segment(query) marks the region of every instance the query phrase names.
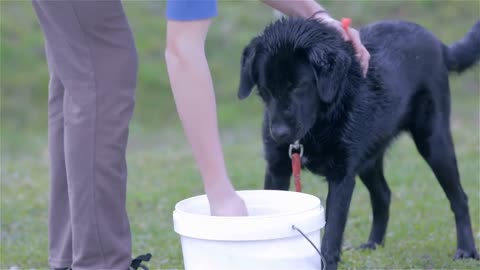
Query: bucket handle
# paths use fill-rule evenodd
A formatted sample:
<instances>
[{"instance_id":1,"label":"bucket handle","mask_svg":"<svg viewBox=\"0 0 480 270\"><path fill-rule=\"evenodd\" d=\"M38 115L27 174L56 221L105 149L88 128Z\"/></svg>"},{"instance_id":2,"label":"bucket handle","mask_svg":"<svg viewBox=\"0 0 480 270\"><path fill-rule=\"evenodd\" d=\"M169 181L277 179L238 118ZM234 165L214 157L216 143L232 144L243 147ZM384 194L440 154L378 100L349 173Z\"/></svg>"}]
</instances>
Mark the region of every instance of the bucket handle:
<instances>
[{"instance_id":1,"label":"bucket handle","mask_svg":"<svg viewBox=\"0 0 480 270\"><path fill-rule=\"evenodd\" d=\"M319 255L321 259L322 266L322 270L324 270L326 266L326 263L322 255L320 250L315 245L302 231L302 230L297 227L294 225L292 225L292 229L296 230L297 231L309 242Z\"/></svg>"}]
</instances>

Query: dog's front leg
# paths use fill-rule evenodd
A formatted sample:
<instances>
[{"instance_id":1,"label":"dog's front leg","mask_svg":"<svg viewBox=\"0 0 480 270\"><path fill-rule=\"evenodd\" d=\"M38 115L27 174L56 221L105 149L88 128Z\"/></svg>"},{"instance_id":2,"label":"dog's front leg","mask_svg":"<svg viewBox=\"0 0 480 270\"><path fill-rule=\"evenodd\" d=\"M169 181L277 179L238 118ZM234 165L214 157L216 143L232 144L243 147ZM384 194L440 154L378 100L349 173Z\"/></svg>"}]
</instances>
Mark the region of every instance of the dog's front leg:
<instances>
[{"instance_id":1,"label":"dog's front leg","mask_svg":"<svg viewBox=\"0 0 480 270\"><path fill-rule=\"evenodd\" d=\"M340 259L342 240L347 218L351 200L355 184L355 178L351 176L335 179L328 179L329 185L326 207L326 222L325 233L322 242L322 252L326 265L327 270L337 269L337 265Z\"/></svg>"},{"instance_id":2,"label":"dog's front leg","mask_svg":"<svg viewBox=\"0 0 480 270\"><path fill-rule=\"evenodd\" d=\"M290 184L290 179L292 172L291 162L288 155L286 151L282 154L281 152L272 155L267 155L267 165L265 175L264 189L271 190L289 190Z\"/></svg>"},{"instance_id":3,"label":"dog's front leg","mask_svg":"<svg viewBox=\"0 0 480 270\"><path fill-rule=\"evenodd\" d=\"M289 174L286 170L277 171L267 168L265 175L264 189L269 190L289 190L290 184L291 170Z\"/></svg>"}]
</instances>

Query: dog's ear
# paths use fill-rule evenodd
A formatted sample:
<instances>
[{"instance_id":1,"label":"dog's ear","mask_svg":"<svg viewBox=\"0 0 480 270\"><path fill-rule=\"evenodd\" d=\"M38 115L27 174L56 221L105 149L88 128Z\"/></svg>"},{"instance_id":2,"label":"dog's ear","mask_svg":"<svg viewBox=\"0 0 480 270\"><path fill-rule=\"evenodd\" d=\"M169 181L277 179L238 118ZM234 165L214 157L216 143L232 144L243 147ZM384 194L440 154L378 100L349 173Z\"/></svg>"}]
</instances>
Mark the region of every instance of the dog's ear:
<instances>
[{"instance_id":1,"label":"dog's ear","mask_svg":"<svg viewBox=\"0 0 480 270\"><path fill-rule=\"evenodd\" d=\"M253 88L257 83L258 76L258 72L256 68L256 59L258 47L257 44L257 39L254 39L244 50L242 55L241 64L240 83L237 95L239 99L243 99L249 96Z\"/></svg>"},{"instance_id":2,"label":"dog's ear","mask_svg":"<svg viewBox=\"0 0 480 270\"><path fill-rule=\"evenodd\" d=\"M345 53L341 51L328 53L321 49L314 49L309 52L308 58L313 68L317 86L321 100L326 103L332 102L338 92L343 86L344 81L347 76L348 70L351 64L351 58Z\"/></svg>"}]
</instances>

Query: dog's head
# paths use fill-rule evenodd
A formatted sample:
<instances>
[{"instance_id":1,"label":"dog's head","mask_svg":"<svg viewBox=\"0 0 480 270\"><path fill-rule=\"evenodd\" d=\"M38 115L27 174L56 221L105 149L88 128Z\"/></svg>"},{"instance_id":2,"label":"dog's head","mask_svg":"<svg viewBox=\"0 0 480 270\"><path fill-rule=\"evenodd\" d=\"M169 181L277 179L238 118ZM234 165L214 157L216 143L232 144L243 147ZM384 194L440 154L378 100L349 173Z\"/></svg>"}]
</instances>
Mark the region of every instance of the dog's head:
<instances>
[{"instance_id":1,"label":"dog's head","mask_svg":"<svg viewBox=\"0 0 480 270\"><path fill-rule=\"evenodd\" d=\"M253 39L243 52L241 66L240 86L238 92L238 98L243 99L250 95L253 88L257 86L258 93L265 105L265 120L271 136L274 140L280 143L289 143L301 138L307 133L317 120L319 114L335 103L342 91L343 85L350 67L353 53L343 40L336 30L321 24L315 20L292 19L282 19L268 26L261 35Z\"/></svg>"}]
</instances>

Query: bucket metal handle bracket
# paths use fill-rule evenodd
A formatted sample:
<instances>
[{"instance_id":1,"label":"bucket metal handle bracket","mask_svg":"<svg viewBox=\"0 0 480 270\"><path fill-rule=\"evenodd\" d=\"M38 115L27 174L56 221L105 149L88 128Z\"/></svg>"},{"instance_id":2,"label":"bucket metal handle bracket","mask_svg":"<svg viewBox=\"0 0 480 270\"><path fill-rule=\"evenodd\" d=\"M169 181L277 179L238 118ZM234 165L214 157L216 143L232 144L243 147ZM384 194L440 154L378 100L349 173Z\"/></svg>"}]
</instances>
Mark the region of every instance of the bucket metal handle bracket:
<instances>
[{"instance_id":1,"label":"bucket metal handle bracket","mask_svg":"<svg viewBox=\"0 0 480 270\"><path fill-rule=\"evenodd\" d=\"M324 270L326 267L326 263L323 257L319 248L317 248L313 242L303 233L301 229L300 229L294 225L292 225L292 229L293 229L299 232L312 246L317 252L319 255L321 259L322 266L322 270Z\"/></svg>"}]
</instances>

